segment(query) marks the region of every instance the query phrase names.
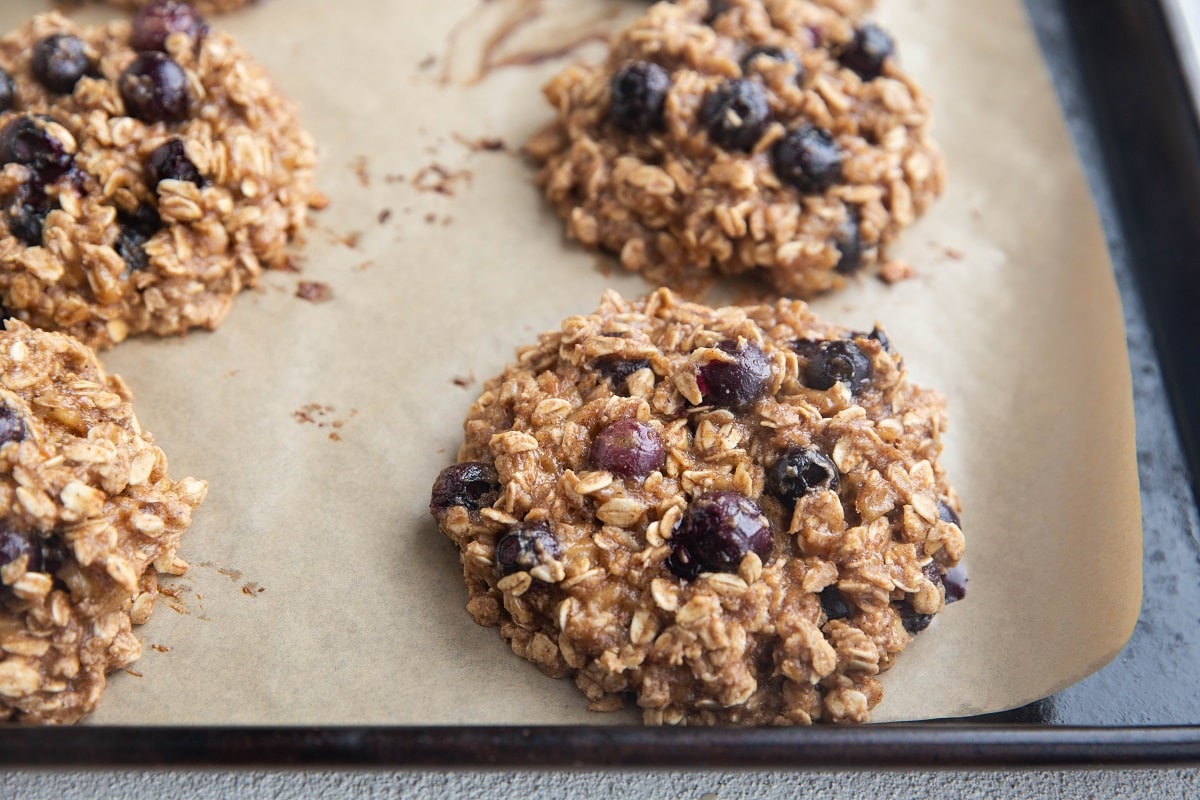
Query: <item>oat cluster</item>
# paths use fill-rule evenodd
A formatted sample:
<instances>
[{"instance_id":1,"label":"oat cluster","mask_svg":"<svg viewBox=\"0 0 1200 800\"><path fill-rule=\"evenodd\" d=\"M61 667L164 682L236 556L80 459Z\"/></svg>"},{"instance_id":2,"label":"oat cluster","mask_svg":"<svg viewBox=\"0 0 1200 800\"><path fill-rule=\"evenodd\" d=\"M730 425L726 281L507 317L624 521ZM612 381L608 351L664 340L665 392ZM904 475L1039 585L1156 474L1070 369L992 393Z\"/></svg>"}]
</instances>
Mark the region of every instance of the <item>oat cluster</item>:
<instances>
[{"instance_id":1,"label":"oat cluster","mask_svg":"<svg viewBox=\"0 0 1200 800\"><path fill-rule=\"evenodd\" d=\"M194 479L170 480L166 457L132 412L129 390L119 377L107 375L92 350L64 334L40 331L10 319L0 341L0 720L47 723L72 723L95 707L104 689L106 673L130 665L142 650L130 627L149 618L157 596L157 573L182 574L188 566L176 556L180 537L206 493L206 483Z\"/></svg>"},{"instance_id":2,"label":"oat cluster","mask_svg":"<svg viewBox=\"0 0 1200 800\"><path fill-rule=\"evenodd\" d=\"M443 532L460 548L473 618L482 625L497 625L514 650L552 676L572 676L596 710L613 710L632 697L649 723L808 724L818 719L862 722L882 697L878 677L945 603L944 576L964 553L956 500L938 461L946 413L941 395L913 386L882 331L851 333L820 322L801 301L716 309L684 302L664 288L635 303L608 292L596 314L572 317L519 353L517 361L488 383L469 413L457 464L442 472L430 506ZM732 509L733 536L703 544L694 531L714 505Z\"/></svg>"},{"instance_id":3,"label":"oat cluster","mask_svg":"<svg viewBox=\"0 0 1200 800\"><path fill-rule=\"evenodd\" d=\"M656 4L615 39L606 61L598 66L572 65L543 88L557 118L528 142L528 151L541 166L536 179L576 241L619 255L623 267L644 273L654 283L678 287L713 274L754 273L783 295L806 297L843 286L851 274L881 262L886 276L903 273L902 265L887 263L884 247L934 201L944 183L944 163L930 136L930 101L901 69L885 32L808 0L683 0Z\"/></svg>"},{"instance_id":4,"label":"oat cluster","mask_svg":"<svg viewBox=\"0 0 1200 800\"><path fill-rule=\"evenodd\" d=\"M45 149L56 153L53 172L11 153L0 171L0 200L8 211L0 214L0 300L11 315L36 326L69 332L92 346L109 346L137 333L179 334L193 327L216 328L240 290L255 283L263 270L287 265L286 243L305 227L308 206L314 198L312 139L300 128L293 105L282 96L262 69L227 35L210 30L197 37L173 33L153 59L132 49L129 22L84 27L51 12L0 39L0 66L13 77L16 89L13 107L0 115L0 131L22 120L37 128ZM52 91L33 72L37 44L57 34L77 37L87 71L67 91ZM129 108L125 72L140 60L167 78L136 108Z\"/></svg>"}]
</instances>

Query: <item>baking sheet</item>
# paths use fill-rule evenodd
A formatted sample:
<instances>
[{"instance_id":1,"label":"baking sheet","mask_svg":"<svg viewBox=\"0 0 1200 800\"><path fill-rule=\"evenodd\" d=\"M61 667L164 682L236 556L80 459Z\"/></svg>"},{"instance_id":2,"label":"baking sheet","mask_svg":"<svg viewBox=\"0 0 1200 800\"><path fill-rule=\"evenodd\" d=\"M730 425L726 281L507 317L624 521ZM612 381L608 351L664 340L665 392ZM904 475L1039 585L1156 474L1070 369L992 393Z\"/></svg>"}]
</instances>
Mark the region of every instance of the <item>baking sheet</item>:
<instances>
[{"instance_id":1,"label":"baking sheet","mask_svg":"<svg viewBox=\"0 0 1200 800\"><path fill-rule=\"evenodd\" d=\"M592 310L605 286L636 296L647 284L565 241L515 148L549 116L537 88L570 58L598 56L596 38L645 6L629 0L448 0L379 4L366 0L278 0L217 20L271 68L321 145L320 184L333 201L299 252L300 274L276 273L241 298L220 332L129 342L104 357L133 386L138 414L170 456L173 474L207 478L211 489L181 552L193 565L140 631L147 653L128 673L117 673L92 724L261 724L636 723L637 711L592 715L572 683L548 679L467 616L456 553L425 513L429 485L459 446L461 421L483 378L498 372L516 348L568 315ZM916 267L917 277L889 288L871 279L814 305L829 320L859 328L881 320L919 383L942 388L952 405L946 464L963 499L971 582L968 600L950 607L889 671L876 721L974 714L1023 704L1070 684L1111 660L1131 632L1140 602L1141 543L1129 375L1120 312L1101 233L1019 0L882 0L879 16L900 42L902 60L937 100L937 133L952 168L949 191L894 251ZM44 5L36 0L8 0L0 11L0 27L12 28ZM322 281L332 292L324 303L296 297L300 281Z\"/></svg>"}]
</instances>

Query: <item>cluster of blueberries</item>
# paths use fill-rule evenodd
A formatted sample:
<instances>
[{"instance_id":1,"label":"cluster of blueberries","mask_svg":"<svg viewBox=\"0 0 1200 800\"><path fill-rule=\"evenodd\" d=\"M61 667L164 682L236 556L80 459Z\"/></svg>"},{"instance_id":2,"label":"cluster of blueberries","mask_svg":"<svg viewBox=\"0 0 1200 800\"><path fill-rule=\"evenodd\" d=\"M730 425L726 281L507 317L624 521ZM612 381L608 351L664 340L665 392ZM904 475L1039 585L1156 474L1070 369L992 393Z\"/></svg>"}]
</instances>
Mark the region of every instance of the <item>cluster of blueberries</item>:
<instances>
[{"instance_id":1,"label":"cluster of blueberries","mask_svg":"<svg viewBox=\"0 0 1200 800\"><path fill-rule=\"evenodd\" d=\"M698 115L712 142L725 150L751 152L773 118L762 84L750 77L725 81L704 98ZM822 192L841 179L843 156L830 132L806 123L791 130L773 146L770 156L773 170L783 183L805 194ZM622 66L611 80L608 118L615 127L632 134L646 133L663 129L665 101L671 87L671 77L661 65L646 61L632 61ZM869 22L857 29L854 39L838 54L839 62L869 81L881 76L885 61L894 54L894 42L884 30ZM857 214L853 210L838 230L835 243L841 255L836 270L843 274L852 274L861 267L863 254ZM759 46L748 50L739 62L744 75L752 76L763 59L788 62L793 68L798 85L805 81L805 71L796 54L775 47Z\"/></svg>"},{"instance_id":2,"label":"cluster of blueberries","mask_svg":"<svg viewBox=\"0 0 1200 800\"><path fill-rule=\"evenodd\" d=\"M775 543L772 530L759 505L752 499L734 491L716 491L691 500L670 538L671 553L666 565L676 576L689 581L706 571L737 572L743 558L752 551L766 562ZM704 405L744 410L767 393L771 372L767 356L756 344L726 340L716 346L733 358L710 361L698 370L697 379ZM592 465L621 477L642 478L664 467L666 454L662 439L652 426L636 420L622 420L606 426L595 437L589 454ZM872 373L871 360L852 338L821 341L799 340L791 346L807 361L802 375L808 387L824 391L841 381L856 395L870 384ZM796 446L785 449L766 470L765 492L790 507L810 492L839 489L839 471L829 456L816 449ZM503 489L494 466L483 462L462 462L442 470L433 487L430 509L436 513L458 506L473 514L494 504ZM562 547L549 524L542 522L516 524L496 542L497 569L505 576L562 558ZM595 367L617 392L625 391L625 378L650 364L645 360L626 360L611 356L596 360ZM946 602L953 602L965 595L965 575L953 569L943 577L933 562L925 569L928 579L945 587ZM849 605L833 585L820 593L821 602L828 619L849 617ZM913 634L927 627L932 616L917 613L906 599L897 605L904 627ZM877 340L884 349L890 348L886 336L879 330L853 336ZM943 520L959 524L954 511L942 502L938 509Z\"/></svg>"},{"instance_id":3,"label":"cluster of blueberries","mask_svg":"<svg viewBox=\"0 0 1200 800\"><path fill-rule=\"evenodd\" d=\"M65 550L58 535L44 538L33 533L16 529L5 523L0 523L0 566L6 565L23 556L27 556L27 571L55 573L65 562ZM20 417L6 406L0 405L0 446L9 442L18 442L25 438L25 427Z\"/></svg>"},{"instance_id":4,"label":"cluster of blueberries","mask_svg":"<svg viewBox=\"0 0 1200 800\"><path fill-rule=\"evenodd\" d=\"M118 87L128 115L148 123L184 121L189 113L191 102L187 74L165 51L168 36L181 31L197 42L209 29L190 5L160 0L141 9L132 22L131 44L139 54L119 78ZM47 195L46 187L70 172L78 188L84 178L74 167L74 160L46 123L56 122L47 116L26 114L12 117L0 131L0 166L16 162L28 168L30 175L10 200L6 212L9 232L30 246L42 245L45 217L55 208L55 201ZM80 38L67 34L54 34L37 42L32 51L30 68L36 80L48 91L61 95L71 94L81 78L95 71ZM127 271L146 268L145 242L162 227L156 208L144 202L139 208L119 213L120 231L113 247L126 263ZM150 153L147 163L147 184L152 191L164 179L184 180L199 184L203 180L197 168L186 157L181 139L171 139ZM0 67L0 112L13 110L17 100L13 76Z\"/></svg>"}]
</instances>

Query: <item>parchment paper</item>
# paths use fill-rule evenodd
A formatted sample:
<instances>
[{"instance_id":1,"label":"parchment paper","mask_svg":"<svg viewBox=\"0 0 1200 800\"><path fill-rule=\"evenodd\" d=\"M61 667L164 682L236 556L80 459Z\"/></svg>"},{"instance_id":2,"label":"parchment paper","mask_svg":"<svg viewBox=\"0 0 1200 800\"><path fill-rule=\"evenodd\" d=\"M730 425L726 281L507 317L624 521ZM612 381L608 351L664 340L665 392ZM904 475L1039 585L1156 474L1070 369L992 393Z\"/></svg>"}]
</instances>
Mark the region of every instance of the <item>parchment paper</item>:
<instances>
[{"instance_id":1,"label":"parchment paper","mask_svg":"<svg viewBox=\"0 0 1200 800\"><path fill-rule=\"evenodd\" d=\"M321 146L320 186L333 201L298 254L301 274L276 273L241 298L221 330L177 339L128 341L104 357L133 386L138 415L169 455L173 475L206 477L211 489L180 552L193 565L140 631L147 653L128 673L116 673L92 724L261 724L631 723L639 713L592 714L571 682L550 680L468 616L456 551L426 515L429 487L461 442L461 422L483 379L498 372L516 348L571 314L592 311L606 285L632 297L649 286L565 240L515 149L549 117L539 86L572 58L598 58L597 38L645 6L631 0L277 0L213 21L237 35L304 107L303 118ZM894 252L915 265L917 277L888 288L872 278L815 304L824 317L859 329L879 319L907 360L912 380L944 390L952 411L945 461L964 501L970 577L969 597L940 616L890 670L876 721L970 714L1024 704L1069 685L1114 658L1133 628L1140 603L1141 539L1128 365L1119 306L1100 229L1019 0L882 0L879 16L899 41L902 61L937 100L937 131L952 170L948 192ZM5 0L0 21L6 31L46 6L43 0ZM326 282L331 299L314 303L295 296L300 280ZM81 15L93 20L116 12L95 7Z\"/></svg>"}]
</instances>

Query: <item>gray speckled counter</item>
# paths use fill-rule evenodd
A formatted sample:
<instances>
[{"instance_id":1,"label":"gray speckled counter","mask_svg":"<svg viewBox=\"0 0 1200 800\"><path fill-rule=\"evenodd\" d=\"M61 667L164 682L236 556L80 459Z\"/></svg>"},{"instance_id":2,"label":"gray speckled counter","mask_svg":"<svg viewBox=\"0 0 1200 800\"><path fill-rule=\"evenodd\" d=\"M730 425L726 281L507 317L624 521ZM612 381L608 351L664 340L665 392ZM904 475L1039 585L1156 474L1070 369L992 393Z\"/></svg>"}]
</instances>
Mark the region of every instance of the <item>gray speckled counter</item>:
<instances>
[{"instance_id":1,"label":"gray speckled counter","mask_svg":"<svg viewBox=\"0 0 1200 800\"><path fill-rule=\"evenodd\" d=\"M558 798L636 798L640 800L734 800L738 798L905 798L954 797L963 800L986 800L1026 798L1193 798L1200 794L1200 771L1166 771L1096 772L894 773L823 773L819 774L759 773L539 773L498 772L494 773L390 772L346 774L336 773L239 773L209 772L116 774L106 773L31 773L0 777L0 797L16 800L85 800L92 798L143 800L153 797L177 797L195 800L242 797L287 799L312 797L381 800L385 798Z\"/></svg>"}]
</instances>

